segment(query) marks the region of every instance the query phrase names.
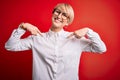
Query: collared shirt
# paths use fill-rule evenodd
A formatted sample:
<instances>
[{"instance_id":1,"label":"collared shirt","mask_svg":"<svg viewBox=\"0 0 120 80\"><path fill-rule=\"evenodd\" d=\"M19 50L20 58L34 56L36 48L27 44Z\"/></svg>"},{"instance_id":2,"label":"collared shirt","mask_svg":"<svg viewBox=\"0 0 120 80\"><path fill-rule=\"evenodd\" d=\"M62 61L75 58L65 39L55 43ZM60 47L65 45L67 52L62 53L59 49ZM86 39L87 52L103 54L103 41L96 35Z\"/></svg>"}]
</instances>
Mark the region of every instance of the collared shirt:
<instances>
[{"instance_id":1,"label":"collared shirt","mask_svg":"<svg viewBox=\"0 0 120 80\"><path fill-rule=\"evenodd\" d=\"M89 30L87 34L88 38L83 37L79 39L75 38L74 36L70 38L68 38L66 37L72 33L62 30L59 32L52 32L50 29L48 32L44 33L42 33L43 36L38 35L36 36L32 35L26 38L22 39L21 40L21 36L25 33L25 30L18 28L19 29L15 29L12 34L8 41L6 42L5 47L7 50L16 51L20 51L32 49L33 57L33 80L79 80L78 76L78 72L80 60L81 53L84 51L91 52L96 52L100 53L106 51L106 47L105 45L97 33L90 29Z\"/></svg>"}]
</instances>

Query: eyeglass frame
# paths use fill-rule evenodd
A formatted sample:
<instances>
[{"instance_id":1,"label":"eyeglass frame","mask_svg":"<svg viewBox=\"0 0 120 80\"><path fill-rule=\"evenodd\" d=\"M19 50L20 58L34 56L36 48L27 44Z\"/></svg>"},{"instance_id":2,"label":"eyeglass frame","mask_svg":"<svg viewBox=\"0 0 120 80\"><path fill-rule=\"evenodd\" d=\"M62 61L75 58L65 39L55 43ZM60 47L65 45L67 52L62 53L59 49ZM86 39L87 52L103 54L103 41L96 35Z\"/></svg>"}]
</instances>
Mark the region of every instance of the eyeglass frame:
<instances>
[{"instance_id":1,"label":"eyeglass frame","mask_svg":"<svg viewBox=\"0 0 120 80\"><path fill-rule=\"evenodd\" d=\"M69 19L69 15L66 14L68 13L62 12L62 11L56 8L55 8L52 13L56 15L57 15L57 16L61 14L62 19L65 20ZM57 9L59 11L58 13L57 11ZM54 13L56 12L56 14Z\"/></svg>"}]
</instances>

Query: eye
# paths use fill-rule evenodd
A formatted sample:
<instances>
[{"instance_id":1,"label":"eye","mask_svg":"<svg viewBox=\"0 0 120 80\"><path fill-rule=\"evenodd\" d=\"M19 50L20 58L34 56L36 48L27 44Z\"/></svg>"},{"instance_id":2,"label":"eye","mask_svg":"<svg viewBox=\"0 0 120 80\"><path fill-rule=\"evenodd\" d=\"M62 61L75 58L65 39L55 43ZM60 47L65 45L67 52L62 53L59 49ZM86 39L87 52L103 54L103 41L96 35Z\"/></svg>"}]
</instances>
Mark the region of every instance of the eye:
<instances>
[{"instance_id":1,"label":"eye","mask_svg":"<svg viewBox=\"0 0 120 80\"><path fill-rule=\"evenodd\" d=\"M59 14L62 12L59 10L55 10L56 13Z\"/></svg>"},{"instance_id":2,"label":"eye","mask_svg":"<svg viewBox=\"0 0 120 80\"><path fill-rule=\"evenodd\" d=\"M68 17L67 13L62 13L63 16L67 18Z\"/></svg>"}]
</instances>

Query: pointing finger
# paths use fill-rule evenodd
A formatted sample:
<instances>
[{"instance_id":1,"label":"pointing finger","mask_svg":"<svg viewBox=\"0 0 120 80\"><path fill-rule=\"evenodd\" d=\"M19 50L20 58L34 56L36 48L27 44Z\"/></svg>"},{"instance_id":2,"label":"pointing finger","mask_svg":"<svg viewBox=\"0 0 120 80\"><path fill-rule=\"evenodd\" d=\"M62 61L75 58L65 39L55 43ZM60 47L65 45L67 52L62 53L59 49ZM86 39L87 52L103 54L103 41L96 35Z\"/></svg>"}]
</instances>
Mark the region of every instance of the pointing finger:
<instances>
[{"instance_id":1,"label":"pointing finger","mask_svg":"<svg viewBox=\"0 0 120 80\"><path fill-rule=\"evenodd\" d=\"M43 36L41 32L39 31L37 31L39 35Z\"/></svg>"},{"instance_id":2,"label":"pointing finger","mask_svg":"<svg viewBox=\"0 0 120 80\"><path fill-rule=\"evenodd\" d=\"M73 33L68 36L66 37L68 38L72 38L70 37L74 36L74 33Z\"/></svg>"},{"instance_id":3,"label":"pointing finger","mask_svg":"<svg viewBox=\"0 0 120 80\"><path fill-rule=\"evenodd\" d=\"M38 28L36 29L38 34L36 35L39 35L43 36L39 29Z\"/></svg>"}]
</instances>

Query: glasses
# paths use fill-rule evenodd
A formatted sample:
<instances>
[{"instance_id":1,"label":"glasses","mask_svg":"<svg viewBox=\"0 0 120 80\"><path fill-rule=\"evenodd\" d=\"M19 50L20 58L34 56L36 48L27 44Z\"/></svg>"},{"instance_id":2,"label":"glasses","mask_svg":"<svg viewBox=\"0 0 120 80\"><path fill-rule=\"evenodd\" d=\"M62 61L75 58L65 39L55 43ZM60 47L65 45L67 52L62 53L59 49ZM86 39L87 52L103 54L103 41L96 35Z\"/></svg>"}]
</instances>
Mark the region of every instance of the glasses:
<instances>
[{"instance_id":1,"label":"glasses","mask_svg":"<svg viewBox=\"0 0 120 80\"><path fill-rule=\"evenodd\" d=\"M61 14L62 19L68 19L69 17L67 13L60 11L62 10L56 9L53 11L53 14L57 15L57 16Z\"/></svg>"}]
</instances>

